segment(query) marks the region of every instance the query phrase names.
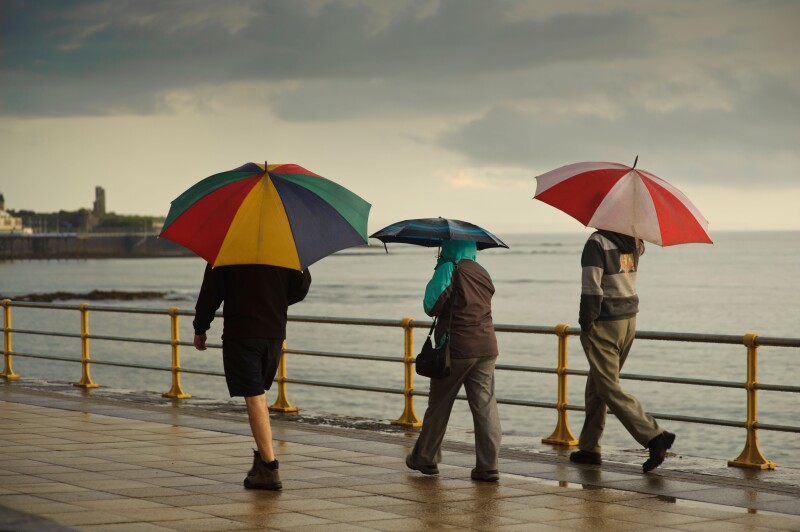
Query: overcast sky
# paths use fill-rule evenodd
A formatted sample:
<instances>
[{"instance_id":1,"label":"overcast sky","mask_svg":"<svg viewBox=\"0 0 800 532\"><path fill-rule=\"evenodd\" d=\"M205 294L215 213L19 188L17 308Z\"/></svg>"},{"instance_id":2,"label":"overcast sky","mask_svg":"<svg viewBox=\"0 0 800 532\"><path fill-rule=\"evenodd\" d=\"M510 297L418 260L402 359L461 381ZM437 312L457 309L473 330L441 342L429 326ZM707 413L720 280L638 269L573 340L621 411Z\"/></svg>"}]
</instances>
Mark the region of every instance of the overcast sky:
<instances>
[{"instance_id":1,"label":"overcast sky","mask_svg":"<svg viewBox=\"0 0 800 532\"><path fill-rule=\"evenodd\" d=\"M3 0L0 4L0 188L8 208L50 212L92 206L95 185L105 187L108 210L123 214L167 215L170 201L199 179L249 162L296 163L343 184L373 204L370 232L399 219L442 216L472 221L496 233L584 231L577 221L533 198L536 175L566 164L583 161L634 162L685 191L716 230L800 229L800 1L473 1L325 1L171 0L29 1Z\"/></svg>"}]
</instances>

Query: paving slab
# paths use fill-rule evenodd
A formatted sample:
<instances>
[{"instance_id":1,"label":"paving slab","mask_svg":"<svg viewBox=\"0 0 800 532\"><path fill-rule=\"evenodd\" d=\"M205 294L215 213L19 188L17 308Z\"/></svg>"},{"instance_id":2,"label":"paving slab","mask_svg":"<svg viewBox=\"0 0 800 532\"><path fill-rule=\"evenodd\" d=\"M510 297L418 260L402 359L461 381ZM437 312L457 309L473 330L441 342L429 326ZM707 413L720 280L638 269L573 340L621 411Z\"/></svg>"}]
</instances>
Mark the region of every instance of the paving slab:
<instances>
[{"instance_id":1,"label":"paving slab","mask_svg":"<svg viewBox=\"0 0 800 532\"><path fill-rule=\"evenodd\" d=\"M415 442L415 431L387 431L304 423L297 417L275 416L273 420L284 489L278 492L246 491L241 484L252 459L252 442L243 412L221 413L174 403L147 404L88 394L63 393L15 382L0 384L0 419L4 419L0 444L6 443L0 456L0 530L255 530L265 528L277 530L415 530L449 528L472 530L550 530L606 528L620 530L800 530L800 489L791 473L780 477L752 474L709 474L707 467L700 473L666 467L644 475L635 456L627 461L604 461L603 467L569 464L564 453L503 447L500 483L472 482L469 477L474 458L472 446L462 441L446 440L439 476L428 477L405 468L403 458Z\"/></svg>"}]
</instances>

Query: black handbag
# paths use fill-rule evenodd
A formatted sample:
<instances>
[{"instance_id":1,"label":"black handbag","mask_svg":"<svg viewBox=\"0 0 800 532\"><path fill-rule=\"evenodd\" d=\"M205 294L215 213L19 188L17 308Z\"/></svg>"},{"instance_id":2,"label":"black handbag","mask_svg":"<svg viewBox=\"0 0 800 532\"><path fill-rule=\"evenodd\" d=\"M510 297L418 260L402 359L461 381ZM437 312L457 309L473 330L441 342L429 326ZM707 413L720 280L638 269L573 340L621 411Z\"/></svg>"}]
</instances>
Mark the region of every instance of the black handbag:
<instances>
[{"instance_id":1,"label":"black handbag","mask_svg":"<svg viewBox=\"0 0 800 532\"><path fill-rule=\"evenodd\" d=\"M454 268L453 279L453 301L451 301L448 325L442 345L438 347L434 347L431 337L436 325L438 317L435 317L421 351L416 357L415 366L415 370L418 375L433 378L443 378L449 376L451 372L450 337L450 326L452 322L452 315L455 299L455 275L456 271Z\"/></svg>"}]
</instances>

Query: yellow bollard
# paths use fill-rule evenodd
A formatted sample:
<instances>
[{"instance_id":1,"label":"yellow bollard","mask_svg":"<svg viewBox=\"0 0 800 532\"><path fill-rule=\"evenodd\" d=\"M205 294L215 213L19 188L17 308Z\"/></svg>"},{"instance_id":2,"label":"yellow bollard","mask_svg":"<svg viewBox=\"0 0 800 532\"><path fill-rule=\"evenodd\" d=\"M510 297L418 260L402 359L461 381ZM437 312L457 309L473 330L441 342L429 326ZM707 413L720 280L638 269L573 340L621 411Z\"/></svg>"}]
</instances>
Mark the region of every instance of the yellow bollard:
<instances>
[{"instance_id":1,"label":"yellow bollard","mask_svg":"<svg viewBox=\"0 0 800 532\"><path fill-rule=\"evenodd\" d=\"M411 325L413 318L405 318L400 322L404 332L404 410L399 419L392 421L392 424L397 425L415 428L422 426L422 422L417 418L414 407L414 399L413 395L414 385L413 378L414 374L413 329Z\"/></svg>"},{"instance_id":2,"label":"yellow bollard","mask_svg":"<svg viewBox=\"0 0 800 532\"><path fill-rule=\"evenodd\" d=\"M172 365L171 369L172 375L172 385L170 391L161 395L164 397L179 399L186 399L192 396L182 390L180 380L180 348L179 343L180 339L179 330L179 322L178 307L172 307L167 310L170 317L171 327L171 342Z\"/></svg>"},{"instance_id":3,"label":"yellow bollard","mask_svg":"<svg viewBox=\"0 0 800 532\"><path fill-rule=\"evenodd\" d=\"M745 386L747 393L747 420L746 425L747 435L745 447L737 458L728 462L728 466L755 469L775 469L777 464L766 459L759 447L758 443L756 426L758 421L757 408L757 353L758 347L757 340L758 334L746 334L743 338L743 342L747 349L747 381Z\"/></svg>"},{"instance_id":4,"label":"yellow bollard","mask_svg":"<svg viewBox=\"0 0 800 532\"><path fill-rule=\"evenodd\" d=\"M299 408L291 404L288 398L286 390L287 371L286 370L286 343L284 339L277 375L273 381L278 383L278 395L274 404L269 406L269 410L272 411L286 413L299 413Z\"/></svg>"},{"instance_id":5,"label":"yellow bollard","mask_svg":"<svg viewBox=\"0 0 800 532\"><path fill-rule=\"evenodd\" d=\"M9 299L2 300L4 323L4 358L5 360L4 369L0 376L8 380L14 380L20 378L19 374L14 373L12 366L12 335L11 330L12 326L11 311L10 306L11 300Z\"/></svg>"},{"instance_id":6,"label":"yellow bollard","mask_svg":"<svg viewBox=\"0 0 800 532\"><path fill-rule=\"evenodd\" d=\"M81 381L72 385L88 389L96 388L100 386L92 380L90 373L90 346L89 331L88 308L88 304L83 303L79 306L81 321L81 349L82 353L81 357L82 371Z\"/></svg>"},{"instance_id":7,"label":"yellow bollard","mask_svg":"<svg viewBox=\"0 0 800 532\"><path fill-rule=\"evenodd\" d=\"M571 432L568 424L567 399L567 376L568 340L567 331L570 325L566 324L560 324L555 327L555 331L558 337L558 355L557 378L558 387L557 392L558 397L557 402L558 417L557 421L557 425L553 433L547 438L542 439L542 443L571 447L577 446L578 441Z\"/></svg>"}]
</instances>

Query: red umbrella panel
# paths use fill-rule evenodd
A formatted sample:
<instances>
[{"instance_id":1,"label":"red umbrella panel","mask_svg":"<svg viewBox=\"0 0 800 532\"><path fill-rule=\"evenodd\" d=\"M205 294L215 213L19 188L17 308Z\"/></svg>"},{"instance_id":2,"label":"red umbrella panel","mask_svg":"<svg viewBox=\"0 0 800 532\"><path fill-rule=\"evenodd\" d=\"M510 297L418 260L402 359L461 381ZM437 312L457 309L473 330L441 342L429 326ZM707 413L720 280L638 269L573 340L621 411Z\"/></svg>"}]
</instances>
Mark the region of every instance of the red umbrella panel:
<instances>
[{"instance_id":1,"label":"red umbrella panel","mask_svg":"<svg viewBox=\"0 0 800 532\"><path fill-rule=\"evenodd\" d=\"M712 243L707 227L708 222L693 203L679 190L664 180L649 172L622 164L609 162L583 162L568 165L537 176L537 188L534 198L553 206L575 218L586 226L614 231L636 237L663 246L667 246L685 243Z\"/></svg>"},{"instance_id":2,"label":"red umbrella panel","mask_svg":"<svg viewBox=\"0 0 800 532\"><path fill-rule=\"evenodd\" d=\"M301 270L326 256L342 249L367 243L367 219L371 205L349 190L298 165L292 164L265 165L249 163L233 170L213 175L197 183L173 201L160 236L174 241L193 251L214 266L237 264L267 264Z\"/></svg>"}]
</instances>

